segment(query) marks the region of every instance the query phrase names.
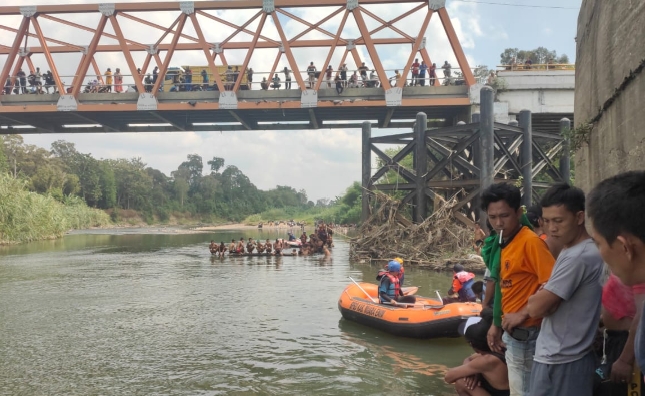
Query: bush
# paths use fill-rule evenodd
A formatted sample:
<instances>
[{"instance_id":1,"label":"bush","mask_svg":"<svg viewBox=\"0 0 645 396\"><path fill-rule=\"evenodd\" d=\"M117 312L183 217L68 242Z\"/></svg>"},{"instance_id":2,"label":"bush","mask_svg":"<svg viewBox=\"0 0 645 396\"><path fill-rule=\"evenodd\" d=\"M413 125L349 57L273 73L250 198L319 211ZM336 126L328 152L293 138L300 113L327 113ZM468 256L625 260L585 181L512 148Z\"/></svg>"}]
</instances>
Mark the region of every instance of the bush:
<instances>
[{"instance_id":1,"label":"bush","mask_svg":"<svg viewBox=\"0 0 645 396\"><path fill-rule=\"evenodd\" d=\"M70 229L76 229L107 225L110 220L105 212L87 207L83 200L77 197L69 196L64 197L64 205L50 195L41 195L27 190L27 186L25 181L14 179L7 174L0 174L0 244L28 242L37 240L57 238L62 236Z\"/></svg>"}]
</instances>

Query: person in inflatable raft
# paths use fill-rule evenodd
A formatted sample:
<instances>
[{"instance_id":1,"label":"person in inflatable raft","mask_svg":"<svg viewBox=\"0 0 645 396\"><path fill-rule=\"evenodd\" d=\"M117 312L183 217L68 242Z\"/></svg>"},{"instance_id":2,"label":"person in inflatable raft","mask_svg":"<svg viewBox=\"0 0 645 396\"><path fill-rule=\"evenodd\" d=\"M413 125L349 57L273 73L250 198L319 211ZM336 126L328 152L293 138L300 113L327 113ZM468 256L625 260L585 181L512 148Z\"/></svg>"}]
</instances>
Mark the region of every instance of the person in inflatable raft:
<instances>
[{"instance_id":1,"label":"person in inflatable raft","mask_svg":"<svg viewBox=\"0 0 645 396\"><path fill-rule=\"evenodd\" d=\"M409 303L414 304L416 301L416 297L412 296L404 296L401 290L399 278L399 273L401 269L401 264L396 261L390 261L388 264L388 272L381 277L379 287L379 302L397 306L400 303Z\"/></svg>"},{"instance_id":2,"label":"person in inflatable raft","mask_svg":"<svg viewBox=\"0 0 645 396\"><path fill-rule=\"evenodd\" d=\"M461 264L456 264L453 268L453 277L452 286L448 292L449 297L444 298L444 303L453 302L476 302L476 295L472 288L475 281L475 274L470 272L466 272ZM450 297L455 295L455 297Z\"/></svg>"}]
</instances>

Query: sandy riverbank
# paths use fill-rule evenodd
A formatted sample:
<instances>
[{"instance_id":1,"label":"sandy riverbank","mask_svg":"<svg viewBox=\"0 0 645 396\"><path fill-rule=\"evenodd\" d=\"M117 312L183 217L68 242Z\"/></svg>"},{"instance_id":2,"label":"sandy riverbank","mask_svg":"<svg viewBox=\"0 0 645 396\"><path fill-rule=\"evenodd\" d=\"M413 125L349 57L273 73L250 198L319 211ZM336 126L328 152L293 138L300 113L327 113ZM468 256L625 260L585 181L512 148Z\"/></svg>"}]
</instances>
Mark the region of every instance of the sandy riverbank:
<instances>
[{"instance_id":1,"label":"sandy riverbank","mask_svg":"<svg viewBox=\"0 0 645 396\"><path fill-rule=\"evenodd\" d=\"M233 224L229 224L214 226L196 227L193 231L206 231L229 230L247 230L258 229L257 225L249 225L241 223L237 223ZM281 224L277 226L272 226L264 225L263 228L265 230L270 230L293 229L300 229L299 225L291 227L284 224Z\"/></svg>"}]
</instances>

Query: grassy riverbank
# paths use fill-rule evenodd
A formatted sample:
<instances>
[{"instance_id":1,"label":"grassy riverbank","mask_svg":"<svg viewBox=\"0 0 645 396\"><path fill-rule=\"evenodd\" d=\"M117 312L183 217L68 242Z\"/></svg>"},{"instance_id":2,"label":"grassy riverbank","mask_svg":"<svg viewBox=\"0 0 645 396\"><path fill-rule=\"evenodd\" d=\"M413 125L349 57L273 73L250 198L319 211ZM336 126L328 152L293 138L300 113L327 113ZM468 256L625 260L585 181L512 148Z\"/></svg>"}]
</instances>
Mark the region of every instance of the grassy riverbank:
<instances>
[{"instance_id":1,"label":"grassy riverbank","mask_svg":"<svg viewBox=\"0 0 645 396\"><path fill-rule=\"evenodd\" d=\"M246 225L256 225L259 223L266 223L270 221L291 220L298 222L304 221L309 224L313 224L317 220L322 220L326 222L343 223L349 223L348 219L354 220L353 217L347 216L347 210L340 206L319 208L315 207L304 210L274 209L246 217L242 222Z\"/></svg>"},{"instance_id":2,"label":"grassy riverbank","mask_svg":"<svg viewBox=\"0 0 645 396\"><path fill-rule=\"evenodd\" d=\"M82 199L75 197L66 197L63 204L49 195L43 195L28 191L25 181L13 178L6 174L0 174L0 244L10 244L28 242L38 240L59 238L71 229L75 229L105 226L110 223L109 216L103 211L89 208Z\"/></svg>"}]
</instances>

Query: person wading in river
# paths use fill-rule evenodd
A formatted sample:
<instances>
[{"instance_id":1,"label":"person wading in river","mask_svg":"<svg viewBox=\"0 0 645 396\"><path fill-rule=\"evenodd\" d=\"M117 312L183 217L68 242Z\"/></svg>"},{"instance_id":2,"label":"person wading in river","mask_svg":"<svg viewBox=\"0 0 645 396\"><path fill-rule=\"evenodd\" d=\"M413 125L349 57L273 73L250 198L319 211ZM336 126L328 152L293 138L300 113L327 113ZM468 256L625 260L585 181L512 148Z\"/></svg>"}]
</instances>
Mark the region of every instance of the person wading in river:
<instances>
[{"instance_id":1,"label":"person wading in river","mask_svg":"<svg viewBox=\"0 0 645 396\"><path fill-rule=\"evenodd\" d=\"M255 245L253 239L251 238L250 237L246 246L247 253L249 254L253 253L254 248L255 250Z\"/></svg>"},{"instance_id":2,"label":"person wading in river","mask_svg":"<svg viewBox=\"0 0 645 396\"><path fill-rule=\"evenodd\" d=\"M282 255L283 244L281 239L276 239L274 244L273 247L276 256L277 255Z\"/></svg>"},{"instance_id":3,"label":"person wading in river","mask_svg":"<svg viewBox=\"0 0 645 396\"><path fill-rule=\"evenodd\" d=\"M272 245L269 239L267 239L264 244L265 248L267 254L271 254L272 252Z\"/></svg>"},{"instance_id":4,"label":"person wading in river","mask_svg":"<svg viewBox=\"0 0 645 396\"><path fill-rule=\"evenodd\" d=\"M239 242L237 243L236 252L236 253L240 254L244 254L245 253L244 238L240 238Z\"/></svg>"}]
</instances>

